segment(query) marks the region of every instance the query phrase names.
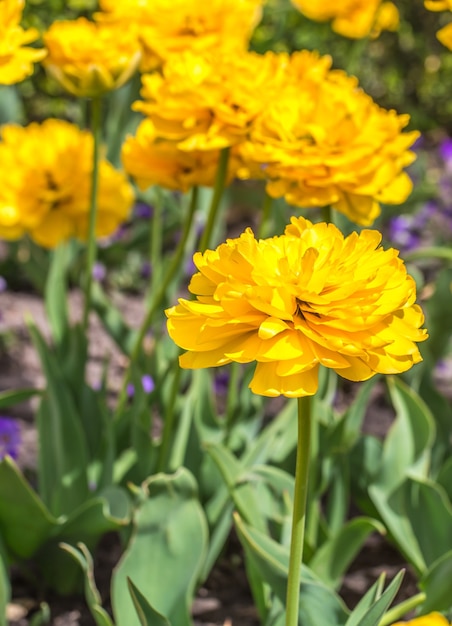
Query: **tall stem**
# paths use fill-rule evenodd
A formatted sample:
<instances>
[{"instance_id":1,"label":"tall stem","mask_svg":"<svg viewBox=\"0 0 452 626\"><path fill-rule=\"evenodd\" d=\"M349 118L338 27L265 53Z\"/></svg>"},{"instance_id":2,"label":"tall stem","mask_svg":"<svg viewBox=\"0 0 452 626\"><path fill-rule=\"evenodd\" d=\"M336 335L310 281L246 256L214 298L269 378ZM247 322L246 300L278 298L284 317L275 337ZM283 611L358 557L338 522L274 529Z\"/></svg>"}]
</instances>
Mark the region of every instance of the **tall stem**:
<instances>
[{"instance_id":1,"label":"tall stem","mask_svg":"<svg viewBox=\"0 0 452 626\"><path fill-rule=\"evenodd\" d=\"M89 314L91 305L91 295L93 278L92 273L97 254L96 233L97 209L97 202L99 178L99 158L101 138L101 117L102 101L99 96L91 101L91 126L93 137L93 159L90 204L87 251L86 272L84 291L85 298L83 316L83 327L86 333L88 325Z\"/></svg>"},{"instance_id":2,"label":"tall stem","mask_svg":"<svg viewBox=\"0 0 452 626\"><path fill-rule=\"evenodd\" d=\"M199 248L202 253L209 247L212 234L214 228L218 213L222 196L226 183L230 149L229 147L227 148L223 148L220 153L217 172L214 189L207 220L201 239Z\"/></svg>"},{"instance_id":3,"label":"tall stem","mask_svg":"<svg viewBox=\"0 0 452 626\"><path fill-rule=\"evenodd\" d=\"M177 249L157 291L153 292L144 318L133 345L131 352L129 365L124 377L122 387L120 392L116 415L120 413L127 399L126 389L131 377L132 366L137 360L139 356L143 340L150 325L153 317L157 309L160 305L173 278L180 266L191 230L192 225L197 206L198 192L198 187L193 187L189 207L180 241Z\"/></svg>"},{"instance_id":4,"label":"tall stem","mask_svg":"<svg viewBox=\"0 0 452 626\"><path fill-rule=\"evenodd\" d=\"M299 602L302 558L303 552L304 533L306 518L306 510L310 449L311 427L311 397L298 398L298 433L295 484L291 539L286 604L286 626L298 626Z\"/></svg>"},{"instance_id":5,"label":"tall stem","mask_svg":"<svg viewBox=\"0 0 452 626\"><path fill-rule=\"evenodd\" d=\"M159 189L157 189L150 231L150 241L149 258L151 269L151 279L149 293L149 300L152 301L152 297L156 290L157 285L160 283L161 275L162 240L163 220L163 200L162 195Z\"/></svg>"}]
</instances>

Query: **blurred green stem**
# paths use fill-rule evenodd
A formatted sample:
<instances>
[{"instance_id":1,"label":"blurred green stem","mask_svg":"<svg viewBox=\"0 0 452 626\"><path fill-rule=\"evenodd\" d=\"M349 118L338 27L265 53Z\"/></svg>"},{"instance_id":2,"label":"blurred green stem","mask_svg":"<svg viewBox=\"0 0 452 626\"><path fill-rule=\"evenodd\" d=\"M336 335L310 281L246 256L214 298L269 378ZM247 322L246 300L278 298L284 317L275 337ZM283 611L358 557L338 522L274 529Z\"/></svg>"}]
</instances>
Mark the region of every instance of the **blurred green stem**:
<instances>
[{"instance_id":1,"label":"blurred green stem","mask_svg":"<svg viewBox=\"0 0 452 626\"><path fill-rule=\"evenodd\" d=\"M193 187L189 206L181 237L177 248L158 289L153 293L148 305L146 313L133 345L131 352L129 364L124 377L120 393L116 413L116 417L120 414L126 402L127 398L126 388L131 378L131 372L133 365L138 359L142 345L143 340L151 324L154 315L160 305L173 278L179 268L184 255L186 245L190 234L193 221L197 206L198 196L198 187Z\"/></svg>"},{"instance_id":2,"label":"blurred green stem","mask_svg":"<svg viewBox=\"0 0 452 626\"><path fill-rule=\"evenodd\" d=\"M271 219L271 211L273 202L273 198L266 192L265 193L260 224L258 230L258 239L264 238L270 230L269 227Z\"/></svg>"},{"instance_id":3,"label":"blurred green stem","mask_svg":"<svg viewBox=\"0 0 452 626\"><path fill-rule=\"evenodd\" d=\"M82 324L85 331L87 330L91 303L91 295L93 276L93 269L97 253L96 233L97 211L97 204L99 173L99 158L101 138L101 121L102 99L99 97L91 99L91 126L93 137L93 160L90 203L87 250L86 271L84 290L85 299Z\"/></svg>"},{"instance_id":4,"label":"blurred green stem","mask_svg":"<svg viewBox=\"0 0 452 626\"><path fill-rule=\"evenodd\" d=\"M232 362L230 366L230 375L228 383L228 387L226 403L226 422L227 436L229 437L230 434L235 421L237 402L238 404L238 395L239 389L238 389L240 370L240 364L236 362Z\"/></svg>"},{"instance_id":5,"label":"blurred green stem","mask_svg":"<svg viewBox=\"0 0 452 626\"><path fill-rule=\"evenodd\" d=\"M161 272L162 244L163 214L163 198L160 190L157 186L155 189L155 198L152 217L150 221L150 243L149 258L151 270L150 277L149 302L152 302L153 296L156 290L157 285L160 284Z\"/></svg>"},{"instance_id":6,"label":"blurred green stem","mask_svg":"<svg viewBox=\"0 0 452 626\"><path fill-rule=\"evenodd\" d=\"M206 224L200 242L199 250L203 252L208 248L211 243L212 234L217 218L222 196L226 185L230 148L228 147L222 149L220 153L214 189L210 205Z\"/></svg>"},{"instance_id":7,"label":"blurred green stem","mask_svg":"<svg viewBox=\"0 0 452 626\"><path fill-rule=\"evenodd\" d=\"M171 388L171 398L166 409L164 417L164 424L162 438L161 442L157 467L157 472L163 472L167 469L168 456L171 440L174 436L175 402L179 388L181 375L181 369L176 363L173 382Z\"/></svg>"},{"instance_id":8,"label":"blurred green stem","mask_svg":"<svg viewBox=\"0 0 452 626\"><path fill-rule=\"evenodd\" d=\"M298 626L299 600L305 524L310 451L311 427L311 400L309 396L298 398L298 433L293 512L287 590L285 626Z\"/></svg>"},{"instance_id":9,"label":"blurred green stem","mask_svg":"<svg viewBox=\"0 0 452 626\"><path fill-rule=\"evenodd\" d=\"M321 208L322 218L324 222L328 223L332 223L332 210L330 205L328 205Z\"/></svg>"},{"instance_id":10,"label":"blurred green stem","mask_svg":"<svg viewBox=\"0 0 452 626\"><path fill-rule=\"evenodd\" d=\"M406 262L411 261L425 259L429 260L434 258L438 259L442 259L452 261L452 248L439 247L430 247L422 248L405 253L404 253L403 257Z\"/></svg>"}]
</instances>

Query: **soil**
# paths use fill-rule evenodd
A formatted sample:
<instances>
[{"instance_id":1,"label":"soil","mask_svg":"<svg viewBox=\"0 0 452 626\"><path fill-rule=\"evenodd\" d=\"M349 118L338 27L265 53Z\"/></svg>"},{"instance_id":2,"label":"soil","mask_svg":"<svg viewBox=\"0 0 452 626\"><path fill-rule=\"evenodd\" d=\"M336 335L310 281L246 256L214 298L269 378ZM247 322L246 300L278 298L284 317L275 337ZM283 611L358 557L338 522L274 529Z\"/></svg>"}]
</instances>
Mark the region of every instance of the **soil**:
<instances>
[{"instance_id":1,"label":"soil","mask_svg":"<svg viewBox=\"0 0 452 626\"><path fill-rule=\"evenodd\" d=\"M204 586L199 589L193 606L194 626L258 626L259 622L245 574L241 549L238 541L232 533L223 555ZM2 353L0 343L0 390L32 386L42 386L44 382L37 356L29 340L25 316L31 317L45 335L49 333L41 298L30 294L5 292L0 294L0 335L6 338L7 350ZM402 567L407 570L397 601L404 600L417 592L415 577L398 552L381 536L374 534L368 540L346 576L340 594L351 609L384 570L389 582ZM118 390L125 361L111 340L103 331L97 319L92 316L90 332L90 360L87 374L93 382L99 380L104 356L110 355L109 383L113 394ZM39 608L39 599L33 596L33 590L17 568L12 570L13 599L8 609L9 626L30 626L33 615ZM52 626L94 626L94 621L81 597L64 598L52 596L44 598L50 607ZM119 541L115 535L107 535L100 543L95 555L95 569L96 581L105 606L109 605L109 583L110 573L120 554ZM13 408L9 413L20 421L23 443L18 462L24 471L32 471L36 466L36 435L33 423L33 401ZM382 398L382 394L377 392L369 408L364 425L365 431L383 437L394 415ZM116 303L132 326L138 326L142 313L142 299L137 297L118 296ZM70 309L77 316L80 309L80 294L73 292L70 297Z\"/></svg>"}]
</instances>

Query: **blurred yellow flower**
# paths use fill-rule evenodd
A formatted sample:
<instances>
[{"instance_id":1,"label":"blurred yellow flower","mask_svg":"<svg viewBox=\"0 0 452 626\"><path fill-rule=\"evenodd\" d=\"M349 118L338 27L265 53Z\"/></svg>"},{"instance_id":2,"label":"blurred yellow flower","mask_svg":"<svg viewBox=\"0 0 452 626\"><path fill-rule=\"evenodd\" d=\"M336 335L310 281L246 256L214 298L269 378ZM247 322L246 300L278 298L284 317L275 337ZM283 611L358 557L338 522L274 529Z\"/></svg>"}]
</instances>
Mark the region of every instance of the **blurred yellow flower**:
<instances>
[{"instance_id":1,"label":"blurred yellow flower","mask_svg":"<svg viewBox=\"0 0 452 626\"><path fill-rule=\"evenodd\" d=\"M101 11L94 16L99 21L107 21L119 23L123 29L135 29L140 39L143 49L143 59L141 67L142 72L150 71L158 67L172 54L189 50L197 52L246 49L253 29L260 19L263 0L210 0L207 4L196 0L100 0Z\"/></svg>"},{"instance_id":2,"label":"blurred yellow flower","mask_svg":"<svg viewBox=\"0 0 452 626\"><path fill-rule=\"evenodd\" d=\"M332 29L339 34L351 38L359 39L368 36L378 36L381 30L397 30L399 23L399 13L394 3L377 0L343 0L339 2L335 0L292 0L293 5L310 19L317 21L327 21L332 20Z\"/></svg>"},{"instance_id":3,"label":"blurred yellow flower","mask_svg":"<svg viewBox=\"0 0 452 626\"><path fill-rule=\"evenodd\" d=\"M438 612L434 612L408 621L398 622L391 626L450 626L449 622L444 615Z\"/></svg>"},{"instance_id":4,"label":"blurred yellow flower","mask_svg":"<svg viewBox=\"0 0 452 626\"><path fill-rule=\"evenodd\" d=\"M230 239L216 249L194 254L194 262L199 271L192 278L189 289L197 298L193 301L180 299L179 304L167 310L169 334L176 344L188 352L179 357L181 368L198 368L218 366L234 361L241 363L258 362L250 386L253 392L267 396L297 397L314 394L317 390L319 364L333 369L344 378L355 381L365 380L377 373L391 374L405 371L422 359L415 342L427 339L427 332L421 329L424 319L422 311L415 303L416 288L396 250L380 247L381 235L376 231L366 230L346 237L332 224L313 224L303 218L293 218L283 235L257 241L249 228L238 239Z\"/></svg>"},{"instance_id":5,"label":"blurred yellow flower","mask_svg":"<svg viewBox=\"0 0 452 626\"><path fill-rule=\"evenodd\" d=\"M7 125L2 128L2 140L0 144L0 237L7 239L17 239L28 233L37 244L50 248L71 237L87 239L93 159L93 139L91 134L65 121L50 119L41 124L33 123L26 127ZM96 235L100 237L110 235L128 217L134 198L132 189L123 173L118 171L103 158L100 163L98 198L98 214Z\"/></svg>"},{"instance_id":6,"label":"blurred yellow flower","mask_svg":"<svg viewBox=\"0 0 452 626\"><path fill-rule=\"evenodd\" d=\"M197 185L209 187L214 185L216 176L220 150L200 150L184 151L179 149L175 142L160 139L156 137L154 125L150 119L145 119L140 124L134 137L128 135L122 147L122 161L125 169L135 180L139 188L143 190L153 185L159 185L165 188L185 192ZM238 166L236 159L231 155L228 162L228 183L232 179Z\"/></svg>"},{"instance_id":7,"label":"blurred yellow flower","mask_svg":"<svg viewBox=\"0 0 452 626\"><path fill-rule=\"evenodd\" d=\"M137 69L141 56L140 47L136 36L126 29L108 24L97 24L82 17L75 20L61 21L54 22L43 36L48 53L44 64L49 73L70 93L79 97L95 97L121 86L128 80Z\"/></svg>"},{"instance_id":8,"label":"blurred yellow flower","mask_svg":"<svg viewBox=\"0 0 452 626\"><path fill-rule=\"evenodd\" d=\"M432 11L452 10L452 0L425 0L424 4L426 8Z\"/></svg>"},{"instance_id":9,"label":"blurred yellow flower","mask_svg":"<svg viewBox=\"0 0 452 626\"><path fill-rule=\"evenodd\" d=\"M236 144L245 139L255 118L265 107L268 100L274 96L277 77L283 78L278 57L271 53L264 55L244 51L233 54L210 54L201 55L188 52L170 57L161 72L142 76L143 86L141 93L144 100L135 102L133 108L144 113L152 119L158 137L176 142L179 149L188 151L221 149Z\"/></svg>"},{"instance_id":10,"label":"blurred yellow flower","mask_svg":"<svg viewBox=\"0 0 452 626\"><path fill-rule=\"evenodd\" d=\"M33 72L33 64L41 60L46 55L45 51L24 46L38 38L39 34L37 30L32 28L25 30L19 25L22 15L24 0L0 0L0 84L6 85L10 85L21 81Z\"/></svg>"},{"instance_id":11,"label":"blurred yellow flower","mask_svg":"<svg viewBox=\"0 0 452 626\"><path fill-rule=\"evenodd\" d=\"M266 107L255 120L249 134L249 139L238 146L244 162L238 174L242 178L262 177L267 180L267 192L273 197L284 197L289 204L305 207L332 206L360 225L371 225L380 212L379 203L401 204L411 192L412 182L403 170L416 156L408 150L420 134L416 132L401 133L409 120L408 116L380 108L358 86L357 80L340 71L320 67L318 56L313 55L313 67L317 68L316 72L306 70L309 64L304 53L303 63L295 53L288 68L286 84L279 88L278 96L266 102Z\"/></svg>"}]
</instances>

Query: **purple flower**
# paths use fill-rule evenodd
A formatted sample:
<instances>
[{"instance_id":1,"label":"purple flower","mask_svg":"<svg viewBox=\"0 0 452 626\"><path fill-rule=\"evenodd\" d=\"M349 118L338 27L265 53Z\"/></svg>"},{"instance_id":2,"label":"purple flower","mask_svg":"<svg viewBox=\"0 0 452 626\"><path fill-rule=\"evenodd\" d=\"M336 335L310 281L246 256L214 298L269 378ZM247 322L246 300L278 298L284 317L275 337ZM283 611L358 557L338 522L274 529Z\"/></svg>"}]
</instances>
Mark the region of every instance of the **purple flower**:
<instances>
[{"instance_id":1,"label":"purple flower","mask_svg":"<svg viewBox=\"0 0 452 626\"><path fill-rule=\"evenodd\" d=\"M131 383L129 383L126 388L126 393L129 399L133 398L134 394L135 394L135 388L133 384Z\"/></svg>"},{"instance_id":2,"label":"purple flower","mask_svg":"<svg viewBox=\"0 0 452 626\"><path fill-rule=\"evenodd\" d=\"M420 236L418 232L416 232L416 226L414 218L408 215L400 215L390 219L389 230L389 234L390 238L395 245L406 250L410 250L416 248L420 243Z\"/></svg>"},{"instance_id":3,"label":"purple flower","mask_svg":"<svg viewBox=\"0 0 452 626\"><path fill-rule=\"evenodd\" d=\"M106 275L106 269L105 265L100 262L96 262L93 267L92 272L92 276L94 280L98 282L102 282L105 279Z\"/></svg>"},{"instance_id":4,"label":"purple flower","mask_svg":"<svg viewBox=\"0 0 452 626\"><path fill-rule=\"evenodd\" d=\"M152 216L153 212L153 208L150 206L142 202L140 202L135 205L134 210L134 216L139 219L150 219Z\"/></svg>"},{"instance_id":5,"label":"purple flower","mask_svg":"<svg viewBox=\"0 0 452 626\"><path fill-rule=\"evenodd\" d=\"M213 384L214 390L215 395L222 396L226 395L228 388L230 376L228 370L218 370L215 375Z\"/></svg>"},{"instance_id":6,"label":"purple flower","mask_svg":"<svg viewBox=\"0 0 452 626\"><path fill-rule=\"evenodd\" d=\"M21 442L21 435L19 423L14 419L0 416L0 460L7 454L11 456L12 458L17 459L19 449Z\"/></svg>"},{"instance_id":7,"label":"purple flower","mask_svg":"<svg viewBox=\"0 0 452 626\"><path fill-rule=\"evenodd\" d=\"M450 138L445 138L441 143L439 147L439 152L441 157L446 164L448 164L452 162L452 139Z\"/></svg>"},{"instance_id":8,"label":"purple flower","mask_svg":"<svg viewBox=\"0 0 452 626\"><path fill-rule=\"evenodd\" d=\"M152 376L148 375L144 375L141 380L144 392L148 394L152 393L155 388L155 384L153 379Z\"/></svg>"},{"instance_id":9,"label":"purple flower","mask_svg":"<svg viewBox=\"0 0 452 626\"><path fill-rule=\"evenodd\" d=\"M149 279L152 273L152 268L151 263L147 261L143 263L141 267L140 274L143 279Z\"/></svg>"}]
</instances>

